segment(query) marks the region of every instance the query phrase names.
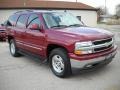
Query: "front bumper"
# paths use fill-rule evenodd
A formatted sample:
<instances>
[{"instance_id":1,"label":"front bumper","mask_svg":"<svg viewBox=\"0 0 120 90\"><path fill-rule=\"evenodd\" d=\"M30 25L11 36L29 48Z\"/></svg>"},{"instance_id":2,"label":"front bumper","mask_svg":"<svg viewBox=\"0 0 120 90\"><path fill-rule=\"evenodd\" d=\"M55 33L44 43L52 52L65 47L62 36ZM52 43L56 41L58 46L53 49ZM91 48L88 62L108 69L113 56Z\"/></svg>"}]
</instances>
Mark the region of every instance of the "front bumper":
<instances>
[{"instance_id":1,"label":"front bumper","mask_svg":"<svg viewBox=\"0 0 120 90\"><path fill-rule=\"evenodd\" d=\"M117 49L117 46L115 46L112 50L104 53L101 53L101 54L96 54L96 56L92 55L92 56L90 56L89 55L83 58L84 57L77 59L76 58L70 58L71 66L72 68L87 68L99 63L101 62L106 62L106 61L109 62L109 60L112 60L116 54L116 49ZM78 57L80 57L79 55ZM93 58L92 56L94 56ZM86 60L87 59L87 60Z\"/></svg>"}]
</instances>

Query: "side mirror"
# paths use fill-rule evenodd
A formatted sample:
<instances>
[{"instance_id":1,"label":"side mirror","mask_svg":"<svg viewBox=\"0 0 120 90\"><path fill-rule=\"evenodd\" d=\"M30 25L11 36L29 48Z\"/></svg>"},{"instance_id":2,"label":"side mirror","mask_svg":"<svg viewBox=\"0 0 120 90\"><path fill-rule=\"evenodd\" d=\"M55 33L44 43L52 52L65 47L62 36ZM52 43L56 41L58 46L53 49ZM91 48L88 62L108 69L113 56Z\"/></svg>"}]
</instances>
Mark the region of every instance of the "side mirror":
<instances>
[{"instance_id":1,"label":"side mirror","mask_svg":"<svg viewBox=\"0 0 120 90\"><path fill-rule=\"evenodd\" d=\"M40 30L40 28L39 24L31 24L28 28L32 30Z\"/></svg>"}]
</instances>

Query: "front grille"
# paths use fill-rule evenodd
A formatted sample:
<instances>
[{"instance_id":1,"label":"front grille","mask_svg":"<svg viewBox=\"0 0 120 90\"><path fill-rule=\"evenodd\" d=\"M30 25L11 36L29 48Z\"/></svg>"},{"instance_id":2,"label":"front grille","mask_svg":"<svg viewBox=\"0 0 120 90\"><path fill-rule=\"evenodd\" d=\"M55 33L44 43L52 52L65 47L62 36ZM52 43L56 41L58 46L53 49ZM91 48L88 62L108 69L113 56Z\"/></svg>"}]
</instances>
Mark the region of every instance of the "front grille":
<instances>
[{"instance_id":1,"label":"front grille","mask_svg":"<svg viewBox=\"0 0 120 90\"><path fill-rule=\"evenodd\" d=\"M94 50L94 52L98 52L103 51L109 49L113 46L113 42L112 38L107 38L109 39L98 40L93 42L93 45L96 47L92 50Z\"/></svg>"},{"instance_id":2,"label":"front grille","mask_svg":"<svg viewBox=\"0 0 120 90\"><path fill-rule=\"evenodd\" d=\"M112 40L112 38L110 38L108 39L98 40L93 42L94 45L104 44L105 43L113 41Z\"/></svg>"},{"instance_id":3,"label":"front grille","mask_svg":"<svg viewBox=\"0 0 120 90\"><path fill-rule=\"evenodd\" d=\"M96 52L104 50L106 50L112 47L112 44L106 47L96 48L93 50Z\"/></svg>"}]
</instances>

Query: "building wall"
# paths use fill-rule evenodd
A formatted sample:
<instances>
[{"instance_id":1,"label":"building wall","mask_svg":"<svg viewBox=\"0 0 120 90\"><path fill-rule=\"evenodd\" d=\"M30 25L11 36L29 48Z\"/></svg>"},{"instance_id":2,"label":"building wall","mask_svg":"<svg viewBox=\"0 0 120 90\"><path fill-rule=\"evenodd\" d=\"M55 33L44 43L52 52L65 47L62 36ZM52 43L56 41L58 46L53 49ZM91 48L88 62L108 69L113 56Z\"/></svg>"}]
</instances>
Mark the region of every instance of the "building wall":
<instances>
[{"instance_id":1,"label":"building wall","mask_svg":"<svg viewBox=\"0 0 120 90\"><path fill-rule=\"evenodd\" d=\"M81 20L83 21L85 25L90 26L96 26L97 24L97 15L96 11L92 11L82 10L68 10L68 12L70 12L76 16L81 16Z\"/></svg>"},{"instance_id":2,"label":"building wall","mask_svg":"<svg viewBox=\"0 0 120 90\"><path fill-rule=\"evenodd\" d=\"M66 11L71 13L76 16L81 16L81 20L83 21L85 25L90 26L96 26L97 22L97 15L96 11L92 11L82 10L66 10ZM3 23L6 19L7 21L7 19L9 16L17 11L19 11L19 9L15 9L13 10L0 10L0 23ZM62 12L65 10L55 10L53 11L57 11L60 12L58 11Z\"/></svg>"}]
</instances>

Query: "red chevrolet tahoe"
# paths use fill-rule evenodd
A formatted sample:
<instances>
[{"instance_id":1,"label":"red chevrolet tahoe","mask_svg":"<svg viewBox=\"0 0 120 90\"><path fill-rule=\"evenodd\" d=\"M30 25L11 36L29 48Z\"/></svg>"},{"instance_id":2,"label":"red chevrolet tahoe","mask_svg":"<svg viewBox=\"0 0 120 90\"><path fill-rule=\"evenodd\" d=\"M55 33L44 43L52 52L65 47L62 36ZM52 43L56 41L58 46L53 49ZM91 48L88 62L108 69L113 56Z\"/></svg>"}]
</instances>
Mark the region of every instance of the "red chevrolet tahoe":
<instances>
[{"instance_id":1,"label":"red chevrolet tahoe","mask_svg":"<svg viewBox=\"0 0 120 90\"><path fill-rule=\"evenodd\" d=\"M51 69L54 74L59 77L65 77L71 74L72 70L72 68L78 68L83 69L94 68L101 65L101 66L106 65L111 62L114 57L116 53L116 46L114 43L114 35L110 32L108 31L95 28L88 27L83 25L76 17L71 14L67 12L63 12L43 11L38 11L35 10L31 11L21 11L17 12L10 16L8 22L9 22L9 26L7 28L7 36L9 44L10 51L12 56L16 57L20 55L21 54L26 54L38 56L42 58L41 60L45 60L49 62L50 66Z\"/></svg>"}]
</instances>

